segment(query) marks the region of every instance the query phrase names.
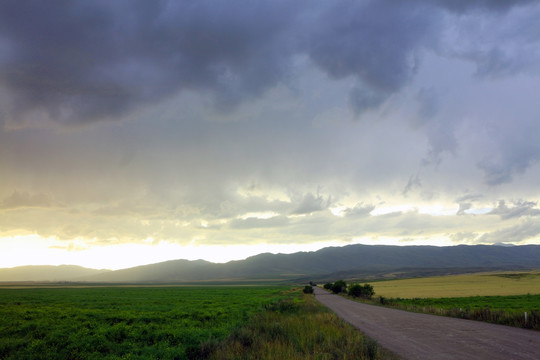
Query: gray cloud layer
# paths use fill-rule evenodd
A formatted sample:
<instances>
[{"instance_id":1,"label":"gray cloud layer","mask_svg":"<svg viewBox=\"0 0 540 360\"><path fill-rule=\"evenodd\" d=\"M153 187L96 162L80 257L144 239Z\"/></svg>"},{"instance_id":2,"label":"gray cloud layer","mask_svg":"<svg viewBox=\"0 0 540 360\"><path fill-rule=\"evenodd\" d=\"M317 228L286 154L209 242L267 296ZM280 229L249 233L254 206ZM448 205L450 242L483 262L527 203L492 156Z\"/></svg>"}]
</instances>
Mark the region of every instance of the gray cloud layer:
<instances>
[{"instance_id":1,"label":"gray cloud layer","mask_svg":"<svg viewBox=\"0 0 540 360\"><path fill-rule=\"evenodd\" d=\"M188 242L195 238L216 244L234 241L305 242L333 238L348 240L364 236L411 238L445 236L458 242L498 241L515 233L518 242L534 238L536 227L526 221L538 215L537 175L540 156L540 104L538 100L540 65L539 5L533 1L409 1L387 0L345 1L52 1L0 1L0 232L24 231L68 239L82 237L107 242L150 237ZM447 216L428 215L413 206L430 208L442 203ZM376 216L376 211L388 206L383 215ZM491 238L484 233L498 230Z\"/></svg>"},{"instance_id":2,"label":"gray cloud layer","mask_svg":"<svg viewBox=\"0 0 540 360\"><path fill-rule=\"evenodd\" d=\"M350 103L357 113L378 106L412 79L418 66L419 54L423 49L437 46L443 12L430 2L416 2L416 6L395 1L326 2L322 1L217 2L211 1L188 2L154 1L55 1L46 2L32 1L5 1L0 4L0 85L7 89L8 99L4 99L4 117L10 123L47 119L64 124L76 124L114 118L138 107L170 96L181 90L205 91L212 94L217 109L226 110L241 102L259 95L290 77L297 57L304 56L333 78L353 77L358 84L350 93ZM439 5L460 13L470 8L490 8L501 11L510 7L509 2L478 1L454 2L439 1ZM485 64L499 62L500 52L493 48L477 59L483 73L498 71L498 66Z\"/></svg>"}]
</instances>

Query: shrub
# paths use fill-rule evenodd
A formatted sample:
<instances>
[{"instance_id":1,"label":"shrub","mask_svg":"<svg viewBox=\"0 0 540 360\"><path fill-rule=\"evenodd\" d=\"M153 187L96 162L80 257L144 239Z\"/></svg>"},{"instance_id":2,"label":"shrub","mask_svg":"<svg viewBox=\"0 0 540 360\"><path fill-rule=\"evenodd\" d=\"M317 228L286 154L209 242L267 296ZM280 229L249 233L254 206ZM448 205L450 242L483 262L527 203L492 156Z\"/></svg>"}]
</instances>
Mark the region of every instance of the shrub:
<instances>
[{"instance_id":1,"label":"shrub","mask_svg":"<svg viewBox=\"0 0 540 360\"><path fill-rule=\"evenodd\" d=\"M325 288L323 289L331 290L333 285L332 283L326 283L323 287Z\"/></svg>"},{"instance_id":2,"label":"shrub","mask_svg":"<svg viewBox=\"0 0 540 360\"><path fill-rule=\"evenodd\" d=\"M355 283L350 286L348 291L348 295L355 297L360 297L362 294L363 290L363 286L359 284Z\"/></svg>"},{"instance_id":3,"label":"shrub","mask_svg":"<svg viewBox=\"0 0 540 360\"><path fill-rule=\"evenodd\" d=\"M347 287L346 282L342 280L337 280L333 285L331 289L332 292L336 294L343 292L345 292Z\"/></svg>"},{"instance_id":4,"label":"shrub","mask_svg":"<svg viewBox=\"0 0 540 360\"><path fill-rule=\"evenodd\" d=\"M373 286L369 284L361 285L356 283L352 285L351 285L348 292L349 295L355 297L360 297L368 299L372 299L371 298L374 294Z\"/></svg>"},{"instance_id":5,"label":"shrub","mask_svg":"<svg viewBox=\"0 0 540 360\"><path fill-rule=\"evenodd\" d=\"M308 285L306 285L303 290L303 293L308 294L312 294L314 291L312 286Z\"/></svg>"}]
</instances>

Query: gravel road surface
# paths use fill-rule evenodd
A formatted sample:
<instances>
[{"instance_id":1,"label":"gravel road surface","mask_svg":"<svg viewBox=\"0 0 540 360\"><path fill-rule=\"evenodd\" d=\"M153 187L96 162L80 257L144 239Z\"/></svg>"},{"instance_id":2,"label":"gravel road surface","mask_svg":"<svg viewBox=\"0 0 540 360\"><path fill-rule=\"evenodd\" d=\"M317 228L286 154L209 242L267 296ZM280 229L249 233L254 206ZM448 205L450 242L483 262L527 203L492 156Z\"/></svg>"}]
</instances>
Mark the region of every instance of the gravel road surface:
<instances>
[{"instance_id":1,"label":"gravel road surface","mask_svg":"<svg viewBox=\"0 0 540 360\"><path fill-rule=\"evenodd\" d=\"M385 348L407 359L474 359L507 360L511 359L520 360L540 360L540 332L536 331L486 323L482 322L415 313L371 305L361 304L330 293L322 289L314 287L315 296L317 300L332 310L343 319L351 324Z\"/></svg>"}]
</instances>

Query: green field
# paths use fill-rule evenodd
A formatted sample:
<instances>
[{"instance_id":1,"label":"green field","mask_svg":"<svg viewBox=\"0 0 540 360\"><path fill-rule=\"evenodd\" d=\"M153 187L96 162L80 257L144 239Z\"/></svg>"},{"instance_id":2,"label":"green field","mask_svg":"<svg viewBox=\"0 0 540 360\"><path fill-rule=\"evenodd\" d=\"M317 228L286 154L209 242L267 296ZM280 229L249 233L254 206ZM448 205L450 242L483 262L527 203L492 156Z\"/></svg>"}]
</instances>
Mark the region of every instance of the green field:
<instances>
[{"instance_id":1,"label":"green field","mask_svg":"<svg viewBox=\"0 0 540 360\"><path fill-rule=\"evenodd\" d=\"M198 357L201 343L223 340L232 330L245 322L250 316L283 296L284 287L196 287L140 288L119 287L94 288L19 289L0 289L0 359L121 359L177 359Z\"/></svg>"},{"instance_id":2,"label":"green field","mask_svg":"<svg viewBox=\"0 0 540 360\"><path fill-rule=\"evenodd\" d=\"M396 356L387 352L319 303L310 295L302 294L301 290L288 287L226 286L218 287L61 287L57 286L46 288L0 289L0 359L223 359L284 359L396 359Z\"/></svg>"},{"instance_id":3,"label":"green field","mask_svg":"<svg viewBox=\"0 0 540 360\"><path fill-rule=\"evenodd\" d=\"M518 312L521 314L527 311L533 311L540 312L540 295L514 295L510 296L482 296L470 297L448 298L412 298L414 299L393 298L395 302L406 306L429 307L446 310L451 309L462 309L462 311L472 310L493 309L504 310L510 312Z\"/></svg>"},{"instance_id":4,"label":"green field","mask_svg":"<svg viewBox=\"0 0 540 360\"><path fill-rule=\"evenodd\" d=\"M374 287L378 303L406 310L484 321L495 323L540 330L540 271L529 271L527 272L512 272L486 273L432 277L375 282L372 283Z\"/></svg>"}]
</instances>

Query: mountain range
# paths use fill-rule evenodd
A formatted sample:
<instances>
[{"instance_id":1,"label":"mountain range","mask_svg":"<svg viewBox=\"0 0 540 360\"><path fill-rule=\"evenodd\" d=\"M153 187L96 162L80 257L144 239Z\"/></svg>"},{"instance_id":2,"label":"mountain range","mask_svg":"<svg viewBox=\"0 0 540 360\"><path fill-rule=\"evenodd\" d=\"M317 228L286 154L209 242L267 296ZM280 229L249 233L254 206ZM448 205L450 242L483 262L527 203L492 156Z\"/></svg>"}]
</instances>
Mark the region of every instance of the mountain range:
<instances>
[{"instance_id":1,"label":"mountain range","mask_svg":"<svg viewBox=\"0 0 540 360\"><path fill-rule=\"evenodd\" d=\"M106 272L110 272L110 270L100 270L85 268L80 266L70 265L51 266L43 265L33 265L31 266L22 266L10 268L0 268L0 281L4 282L9 281L47 281L54 282L69 281Z\"/></svg>"},{"instance_id":2,"label":"mountain range","mask_svg":"<svg viewBox=\"0 0 540 360\"><path fill-rule=\"evenodd\" d=\"M540 269L540 245L508 246L483 245L469 246L464 245L443 247L425 246L348 245L343 247L329 247L313 252L301 252L290 254L273 254L265 253L242 260L225 263L213 263L202 260L191 261L185 260L175 260L114 271L89 269L76 266L27 266L0 269L0 281L59 281L121 283L178 283L201 282L283 282L297 282L309 280L322 281L340 278L351 279L394 278L494 270Z\"/></svg>"}]
</instances>

